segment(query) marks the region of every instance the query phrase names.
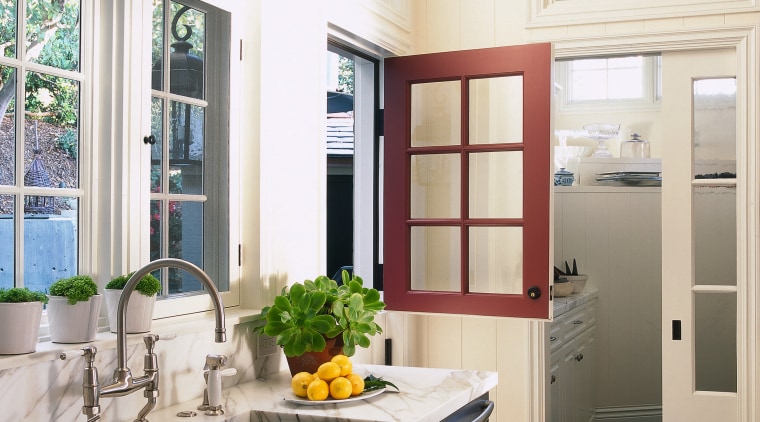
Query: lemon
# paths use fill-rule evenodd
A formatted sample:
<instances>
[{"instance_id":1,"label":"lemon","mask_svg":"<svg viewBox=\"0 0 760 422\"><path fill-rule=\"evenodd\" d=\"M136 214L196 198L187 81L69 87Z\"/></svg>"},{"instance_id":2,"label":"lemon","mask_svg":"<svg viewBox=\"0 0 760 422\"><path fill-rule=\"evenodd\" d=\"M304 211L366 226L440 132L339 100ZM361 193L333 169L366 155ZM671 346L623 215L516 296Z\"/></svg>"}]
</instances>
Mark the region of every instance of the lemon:
<instances>
[{"instance_id":1,"label":"lemon","mask_svg":"<svg viewBox=\"0 0 760 422\"><path fill-rule=\"evenodd\" d=\"M339 365L341 369L340 376L344 377L352 372L352 363L348 356L342 355L337 355L332 358L331 361Z\"/></svg>"},{"instance_id":2,"label":"lemon","mask_svg":"<svg viewBox=\"0 0 760 422\"><path fill-rule=\"evenodd\" d=\"M318 379L313 381L308 385L307 390L307 398L312 401L321 401L325 400L328 396L329 392L329 388L327 382L321 379Z\"/></svg>"},{"instance_id":3,"label":"lemon","mask_svg":"<svg viewBox=\"0 0 760 422\"><path fill-rule=\"evenodd\" d=\"M346 399L350 397L352 393L352 383L347 378L343 377L337 377L331 381L329 387L330 392L330 396L334 399L339 400Z\"/></svg>"},{"instance_id":4,"label":"lemon","mask_svg":"<svg viewBox=\"0 0 760 422\"><path fill-rule=\"evenodd\" d=\"M318 377L322 380L329 382L341 375L341 368L337 363L333 362L325 362L318 367L317 373Z\"/></svg>"},{"instance_id":5,"label":"lemon","mask_svg":"<svg viewBox=\"0 0 760 422\"><path fill-rule=\"evenodd\" d=\"M299 372L292 378L291 385L292 390L295 395L301 397L307 397L307 390L308 386L314 379L313 375L307 372Z\"/></svg>"},{"instance_id":6,"label":"lemon","mask_svg":"<svg viewBox=\"0 0 760 422\"><path fill-rule=\"evenodd\" d=\"M364 380L360 375L353 373L350 374L345 377L351 382L352 388L352 396L356 396L362 393L364 389Z\"/></svg>"}]
</instances>

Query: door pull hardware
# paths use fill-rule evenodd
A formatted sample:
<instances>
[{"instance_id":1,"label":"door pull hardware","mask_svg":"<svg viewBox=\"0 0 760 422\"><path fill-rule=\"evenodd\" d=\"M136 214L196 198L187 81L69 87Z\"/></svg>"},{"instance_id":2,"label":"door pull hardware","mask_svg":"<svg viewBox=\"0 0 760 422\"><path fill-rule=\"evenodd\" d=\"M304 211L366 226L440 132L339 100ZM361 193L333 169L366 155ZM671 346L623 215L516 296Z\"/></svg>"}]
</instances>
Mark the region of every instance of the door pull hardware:
<instances>
[{"instance_id":1,"label":"door pull hardware","mask_svg":"<svg viewBox=\"0 0 760 422\"><path fill-rule=\"evenodd\" d=\"M156 139L154 135L151 134L151 135L144 137L143 140L144 144L148 144L153 145L156 143Z\"/></svg>"},{"instance_id":2,"label":"door pull hardware","mask_svg":"<svg viewBox=\"0 0 760 422\"><path fill-rule=\"evenodd\" d=\"M529 288L527 292L530 299L537 300L541 295L541 291L539 287L535 286Z\"/></svg>"},{"instance_id":3,"label":"door pull hardware","mask_svg":"<svg viewBox=\"0 0 760 422\"><path fill-rule=\"evenodd\" d=\"M680 340L682 339L681 332L681 320L672 320L672 340Z\"/></svg>"}]
</instances>

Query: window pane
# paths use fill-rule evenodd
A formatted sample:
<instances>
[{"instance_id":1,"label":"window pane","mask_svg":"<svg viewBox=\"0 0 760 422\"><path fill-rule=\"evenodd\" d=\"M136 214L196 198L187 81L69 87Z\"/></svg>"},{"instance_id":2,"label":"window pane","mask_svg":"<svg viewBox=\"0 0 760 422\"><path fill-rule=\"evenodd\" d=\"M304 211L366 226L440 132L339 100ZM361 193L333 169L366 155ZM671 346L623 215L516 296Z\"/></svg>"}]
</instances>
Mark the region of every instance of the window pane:
<instances>
[{"instance_id":1,"label":"window pane","mask_svg":"<svg viewBox=\"0 0 760 422\"><path fill-rule=\"evenodd\" d=\"M204 242L203 221L203 204L199 202L189 202L169 201L169 214L168 257L182 259L203 267ZM201 290L201 283L190 275L175 269L169 269L169 293L177 293Z\"/></svg>"},{"instance_id":2,"label":"window pane","mask_svg":"<svg viewBox=\"0 0 760 422\"><path fill-rule=\"evenodd\" d=\"M14 287L15 263L15 248L14 244L15 234L14 207L14 195L0 195L0 239L4 239L0 243L0 288L9 288Z\"/></svg>"},{"instance_id":3,"label":"window pane","mask_svg":"<svg viewBox=\"0 0 760 422\"><path fill-rule=\"evenodd\" d=\"M608 99L627 99L642 98L644 94L643 91L643 85L639 82L643 80L643 68L627 69L611 70L608 74Z\"/></svg>"},{"instance_id":4,"label":"window pane","mask_svg":"<svg viewBox=\"0 0 760 422\"><path fill-rule=\"evenodd\" d=\"M150 227L149 231L150 247L150 260L152 261L160 258L164 255L162 254L163 246L162 221L161 217L163 213L162 201L158 200L150 200ZM154 274L157 278L160 276Z\"/></svg>"},{"instance_id":5,"label":"window pane","mask_svg":"<svg viewBox=\"0 0 760 422\"><path fill-rule=\"evenodd\" d=\"M45 197L50 199L50 204L55 203L56 212L48 214L26 215L24 219L24 286L34 290L46 291L50 284L61 278L77 275L78 229L78 199L69 197ZM37 197L31 196L25 196L25 209L27 203L34 202Z\"/></svg>"},{"instance_id":6,"label":"window pane","mask_svg":"<svg viewBox=\"0 0 760 422\"><path fill-rule=\"evenodd\" d=\"M571 83L572 89L571 93L573 101L607 99L606 89L607 85L607 74L606 70L595 70L593 71L581 71L573 72Z\"/></svg>"},{"instance_id":7,"label":"window pane","mask_svg":"<svg viewBox=\"0 0 760 422\"><path fill-rule=\"evenodd\" d=\"M521 227L470 227L469 232L469 292L512 294L518 294L522 293L523 275L522 253L523 249L523 232Z\"/></svg>"},{"instance_id":8,"label":"window pane","mask_svg":"<svg viewBox=\"0 0 760 422\"><path fill-rule=\"evenodd\" d=\"M36 72L28 72L26 82L27 98L25 107L27 111L42 114L40 119L27 121L27 126L24 156L25 160L25 168L24 185L32 187L78 188L79 133L78 127L79 119L79 97L80 83L74 80Z\"/></svg>"},{"instance_id":9,"label":"window pane","mask_svg":"<svg viewBox=\"0 0 760 422\"><path fill-rule=\"evenodd\" d=\"M695 387L698 391L737 392L737 298L735 293L696 293L694 302L695 324Z\"/></svg>"},{"instance_id":10,"label":"window pane","mask_svg":"<svg viewBox=\"0 0 760 422\"><path fill-rule=\"evenodd\" d=\"M448 81L429 83L413 84L411 88L411 146L416 147L450 145L461 145L461 86L460 81Z\"/></svg>"},{"instance_id":11,"label":"window pane","mask_svg":"<svg viewBox=\"0 0 760 422\"><path fill-rule=\"evenodd\" d=\"M0 66L0 185L15 185L15 174L16 150L15 145L16 131L15 118L16 104L15 100L16 84L16 78L17 72L15 68L4 66ZM7 108L2 108L5 103ZM3 100L7 94L7 100Z\"/></svg>"},{"instance_id":12,"label":"window pane","mask_svg":"<svg viewBox=\"0 0 760 422\"><path fill-rule=\"evenodd\" d=\"M27 1L26 54L29 61L61 69L75 71L79 70L80 60L80 0L61 0L59 1Z\"/></svg>"},{"instance_id":13,"label":"window pane","mask_svg":"<svg viewBox=\"0 0 760 422\"><path fill-rule=\"evenodd\" d=\"M0 4L3 6L0 10L0 45L4 46L2 55L6 57L15 57L16 53L17 19L16 20L17 10L17 0L0 0Z\"/></svg>"},{"instance_id":14,"label":"window pane","mask_svg":"<svg viewBox=\"0 0 760 422\"><path fill-rule=\"evenodd\" d=\"M696 178L736 178L736 78L718 78L697 80L693 81L693 142L694 172Z\"/></svg>"},{"instance_id":15,"label":"window pane","mask_svg":"<svg viewBox=\"0 0 760 422\"><path fill-rule=\"evenodd\" d=\"M469 144L518 143L523 142L523 77L520 75L492 78L474 79L469 81Z\"/></svg>"},{"instance_id":16,"label":"window pane","mask_svg":"<svg viewBox=\"0 0 760 422\"><path fill-rule=\"evenodd\" d=\"M730 285L735 286L737 281L736 218L736 190L734 186L725 187L695 186L693 192L693 213L694 259L695 265L694 282L698 285Z\"/></svg>"},{"instance_id":17,"label":"window pane","mask_svg":"<svg viewBox=\"0 0 760 422\"><path fill-rule=\"evenodd\" d=\"M460 253L461 249L460 232L459 227L411 227L411 254L410 258L411 286L412 290L443 291L461 291L461 274Z\"/></svg>"},{"instance_id":18,"label":"window pane","mask_svg":"<svg viewBox=\"0 0 760 422\"><path fill-rule=\"evenodd\" d=\"M169 160L170 170L170 178L169 193L176 194L182 193L187 194L203 194L204 127L205 119L205 108L172 101L170 107Z\"/></svg>"},{"instance_id":19,"label":"window pane","mask_svg":"<svg viewBox=\"0 0 760 422\"><path fill-rule=\"evenodd\" d=\"M432 155L415 155L411 157L411 181L410 192L411 218L458 218L460 214L461 180L460 154L434 154Z\"/></svg>"},{"instance_id":20,"label":"window pane","mask_svg":"<svg viewBox=\"0 0 760 422\"><path fill-rule=\"evenodd\" d=\"M511 151L507 152L490 152L469 154L469 217L474 218L521 218L523 207L523 151Z\"/></svg>"},{"instance_id":21,"label":"window pane","mask_svg":"<svg viewBox=\"0 0 760 422\"><path fill-rule=\"evenodd\" d=\"M206 36L205 35L205 13L177 3L171 2L171 12L173 41L171 45L172 51L170 58L170 93L200 99L204 98L204 53Z\"/></svg>"},{"instance_id":22,"label":"window pane","mask_svg":"<svg viewBox=\"0 0 760 422\"><path fill-rule=\"evenodd\" d=\"M151 147L151 192L155 193L159 193L163 191L162 187L163 153L163 100L153 97L151 105L151 135L155 137L155 142Z\"/></svg>"},{"instance_id":23,"label":"window pane","mask_svg":"<svg viewBox=\"0 0 760 422\"><path fill-rule=\"evenodd\" d=\"M164 35L165 31L164 14L164 6L163 1L154 1L153 15L152 20L152 44L151 52L152 74L152 90L163 90L164 82L164 75L163 71L164 65L163 61L164 49Z\"/></svg>"}]
</instances>

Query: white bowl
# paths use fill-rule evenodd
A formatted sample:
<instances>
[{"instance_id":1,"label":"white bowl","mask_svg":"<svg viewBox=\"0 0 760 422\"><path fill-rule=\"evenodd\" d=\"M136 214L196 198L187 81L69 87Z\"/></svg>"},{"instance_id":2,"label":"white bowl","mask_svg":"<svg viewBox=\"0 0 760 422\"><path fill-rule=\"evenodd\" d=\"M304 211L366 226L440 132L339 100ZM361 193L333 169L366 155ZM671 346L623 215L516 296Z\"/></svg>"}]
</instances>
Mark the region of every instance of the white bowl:
<instances>
[{"instance_id":1,"label":"white bowl","mask_svg":"<svg viewBox=\"0 0 760 422\"><path fill-rule=\"evenodd\" d=\"M568 296L573 293L574 287L574 282L570 281L562 282L555 281L553 291L554 297L563 297Z\"/></svg>"},{"instance_id":2,"label":"white bowl","mask_svg":"<svg viewBox=\"0 0 760 422\"><path fill-rule=\"evenodd\" d=\"M562 277L565 278L569 281L573 281L574 285L573 293L580 293L584 290L588 277L587 275L578 275L574 276L570 275L566 275Z\"/></svg>"}]
</instances>

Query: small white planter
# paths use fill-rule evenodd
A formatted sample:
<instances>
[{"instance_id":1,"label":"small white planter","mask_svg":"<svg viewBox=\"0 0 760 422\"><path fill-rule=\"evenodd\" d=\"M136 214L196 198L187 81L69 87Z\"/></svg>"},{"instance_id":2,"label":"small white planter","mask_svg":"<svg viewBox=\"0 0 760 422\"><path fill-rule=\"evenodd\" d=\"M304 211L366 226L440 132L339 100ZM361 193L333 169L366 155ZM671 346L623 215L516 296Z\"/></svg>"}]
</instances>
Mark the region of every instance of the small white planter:
<instances>
[{"instance_id":1,"label":"small white planter","mask_svg":"<svg viewBox=\"0 0 760 422\"><path fill-rule=\"evenodd\" d=\"M57 343L80 343L93 341L97 332L98 320L103 296L98 294L93 296L88 301L78 302L73 305L69 304L67 298L62 296L49 296L49 301L47 306L51 341Z\"/></svg>"},{"instance_id":2,"label":"small white planter","mask_svg":"<svg viewBox=\"0 0 760 422\"><path fill-rule=\"evenodd\" d=\"M148 332L151 327L153 312L156 296L147 297L137 291L133 291L130 296L127 306L126 319L126 333L141 333ZM111 333L117 333L117 312L120 298L122 293L122 289L105 289L105 296Z\"/></svg>"},{"instance_id":3,"label":"small white planter","mask_svg":"<svg viewBox=\"0 0 760 422\"><path fill-rule=\"evenodd\" d=\"M0 354L22 354L35 352L39 333L39 327L43 306L43 302L36 302L8 303L0 303L0 340Z\"/></svg>"}]
</instances>

